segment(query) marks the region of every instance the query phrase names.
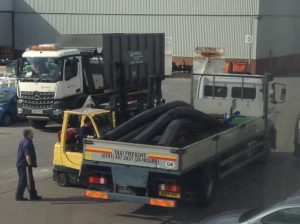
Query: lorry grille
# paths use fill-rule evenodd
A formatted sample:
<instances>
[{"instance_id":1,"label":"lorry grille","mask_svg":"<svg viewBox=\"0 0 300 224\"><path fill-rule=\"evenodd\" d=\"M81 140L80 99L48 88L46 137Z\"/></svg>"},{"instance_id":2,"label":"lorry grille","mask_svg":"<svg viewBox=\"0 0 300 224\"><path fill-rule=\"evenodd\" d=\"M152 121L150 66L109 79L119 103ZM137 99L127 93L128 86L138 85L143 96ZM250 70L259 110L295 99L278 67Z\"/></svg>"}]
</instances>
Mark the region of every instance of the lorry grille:
<instances>
[{"instance_id":1,"label":"lorry grille","mask_svg":"<svg viewBox=\"0 0 300 224\"><path fill-rule=\"evenodd\" d=\"M52 108L52 106L54 102L54 92L46 92L28 91L21 91L21 97L23 100L23 106L24 108L39 109L43 109Z\"/></svg>"}]
</instances>

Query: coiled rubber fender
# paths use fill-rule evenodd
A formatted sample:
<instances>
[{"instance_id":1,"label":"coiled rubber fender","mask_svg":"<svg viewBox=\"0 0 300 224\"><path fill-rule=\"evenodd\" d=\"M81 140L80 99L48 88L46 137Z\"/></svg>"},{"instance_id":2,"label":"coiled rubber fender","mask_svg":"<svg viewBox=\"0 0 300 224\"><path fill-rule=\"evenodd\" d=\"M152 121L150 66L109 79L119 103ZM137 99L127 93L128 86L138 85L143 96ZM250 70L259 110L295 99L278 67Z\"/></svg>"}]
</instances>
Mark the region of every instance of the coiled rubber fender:
<instances>
[{"instance_id":1,"label":"coiled rubber fender","mask_svg":"<svg viewBox=\"0 0 300 224\"><path fill-rule=\"evenodd\" d=\"M128 130L133 130L142 125L149 122L154 120L160 116L162 114L171 109L178 107L191 107L192 109L192 105L182 101L174 101L169 103L160 105L160 106L147 110L137 115L131 119L124 123L118 127L106 133L103 137L103 139L111 140L115 140L119 138L128 133Z\"/></svg>"},{"instance_id":2,"label":"coiled rubber fender","mask_svg":"<svg viewBox=\"0 0 300 224\"><path fill-rule=\"evenodd\" d=\"M157 119L147 128L138 135L133 139L133 142L140 143L145 143L150 140L158 133L162 130L172 121L179 118L187 118L191 120L198 125L199 125L205 128L205 130L209 132L215 129L220 127L220 125L221 125L219 121L200 111L194 109L190 107L178 107L171 110L170 110L162 115Z\"/></svg>"},{"instance_id":3,"label":"coiled rubber fender","mask_svg":"<svg viewBox=\"0 0 300 224\"><path fill-rule=\"evenodd\" d=\"M182 119L176 119L170 122L166 129L165 130L158 143L158 145L167 146L176 146L178 138L182 135L187 134L185 135L193 136L200 133L204 131L204 128L200 125L188 119L184 118Z\"/></svg>"},{"instance_id":4,"label":"coiled rubber fender","mask_svg":"<svg viewBox=\"0 0 300 224\"><path fill-rule=\"evenodd\" d=\"M149 126L149 123L147 123L139 127L134 130L133 130L127 134L123 136L122 137L117 139L117 141L124 142L128 142L137 135L143 130Z\"/></svg>"}]
</instances>

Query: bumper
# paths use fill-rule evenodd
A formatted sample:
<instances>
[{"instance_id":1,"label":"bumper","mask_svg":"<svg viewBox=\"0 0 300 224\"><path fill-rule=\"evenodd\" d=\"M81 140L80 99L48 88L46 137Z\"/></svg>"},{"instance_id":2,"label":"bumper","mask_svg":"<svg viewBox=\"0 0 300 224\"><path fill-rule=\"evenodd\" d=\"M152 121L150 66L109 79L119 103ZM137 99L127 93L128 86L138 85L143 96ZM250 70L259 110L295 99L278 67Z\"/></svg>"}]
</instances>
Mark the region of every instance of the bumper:
<instances>
[{"instance_id":1,"label":"bumper","mask_svg":"<svg viewBox=\"0 0 300 224\"><path fill-rule=\"evenodd\" d=\"M172 208L176 207L176 202L175 200L163 199L146 197L138 196L123 194L116 193L104 192L98 191L86 190L85 195L86 197L98 199L113 200L127 201L145 204L154 205L152 206L168 207Z\"/></svg>"},{"instance_id":2,"label":"bumper","mask_svg":"<svg viewBox=\"0 0 300 224\"><path fill-rule=\"evenodd\" d=\"M62 120L63 112L63 110L61 109L54 109L56 110L50 109L33 109L18 107L18 116L24 118L39 120Z\"/></svg>"}]
</instances>

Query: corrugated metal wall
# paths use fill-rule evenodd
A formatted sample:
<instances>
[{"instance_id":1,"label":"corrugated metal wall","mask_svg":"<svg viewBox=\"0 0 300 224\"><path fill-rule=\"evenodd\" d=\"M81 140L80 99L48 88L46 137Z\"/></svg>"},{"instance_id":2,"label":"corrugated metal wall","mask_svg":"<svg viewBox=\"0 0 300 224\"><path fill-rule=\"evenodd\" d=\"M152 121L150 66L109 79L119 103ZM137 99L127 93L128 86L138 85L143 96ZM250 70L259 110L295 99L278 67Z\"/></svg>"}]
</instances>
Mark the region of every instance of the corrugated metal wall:
<instances>
[{"instance_id":1,"label":"corrugated metal wall","mask_svg":"<svg viewBox=\"0 0 300 224\"><path fill-rule=\"evenodd\" d=\"M0 9L0 11L12 11L13 9L13 1L15 0L1 0Z\"/></svg>"},{"instance_id":2,"label":"corrugated metal wall","mask_svg":"<svg viewBox=\"0 0 300 224\"><path fill-rule=\"evenodd\" d=\"M259 14L263 15L282 16L299 16L300 14L300 4L299 0L260 0L259 9Z\"/></svg>"},{"instance_id":3,"label":"corrugated metal wall","mask_svg":"<svg viewBox=\"0 0 300 224\"><path fill-rule=\"evenodd\" d=\"M252 15L253 11L257 14L259 9L258 0L15 0L15 11L30 12L35 11L39 13L61 13L106 14L151 14L156 15L161 14L192 15L194 14L199 15Z\"/></svg>"},{"instance_id":4,"label":"corrugated metal wall","mask_svg":"<svg viewBox=\"0 0 300 224\"><path fill-rule=\"evenodd\" d=\"M0 46L11 46L12 44L12 13L11 13L13 9L13 1L11 0L1 0L0 7Z\"/></svg>"},{"instance_id":5,"label":"corrugated metal wall","mask_svg":"<svg viewBox=\"0 0 300 224\"><path fill-rule=\"evenodd\" d=\"M169 17L163 16L157 16L150 18L147 16L137 16L89 15L60 15L46 14L42 15L32 14L17 14L15 18L16 23L16 27L20 27L16 31L16 47L21 49L35 43L48 41L53 42L58 32L64 34L102 33L123 32L164 32L167 36L171 36L173 40L174 55L187 56L192 56L195 46L211 46L226 47L228 56L234 58L248 58L249 54L249 45L245 44L245 35L251 33L251 17L219 17L215 16L205 17L181 17L173 16Z\"/></svg>"},{"instance_id":6,"label":"corrugated metal wall","mask_svg":"<svg viewBox=\"0 0 300 224\"><path fill-rule=\"evenodd\" d=\"M183 56L192 56L195 46L208 46L225 47L227 50L227 57L232 58L248 58L251 52L255 54L255 48L249 45L245 44L245 35L254 32L253 15L257 15L258 11L258 0L207 0L203 1L195 0L125 0L50 0L15 0L16 22L16 49L23 49L34 43L52 41L54 37L60 33L64 34L77 33L100 33L123 32L162 32L172 37L173 41L174 55Z\"/></svg>"},{"instance_id":7,"label":"corrugated metal wall","mask_svg":"<svg viewBox=\"0 0 300 224\"><path fill-rule=\"evenodd\" d=\"M0 12L0 30L1 28L0 35L0 46L12 46L12 14L9 12Z\"/></svg>"},{"instance_id":8,"label":"corrugated metal wall","mask_svg":"<svg viewBox=\"0 0 300 224\"><path fill-rule=\"evenodd\" d=\"M257 52L257 58L263 58L283 56L296 54L300 54L300 4L299 0L261 0L260 7L260 16L258 21Z\"/></svg>"}]
</instances>

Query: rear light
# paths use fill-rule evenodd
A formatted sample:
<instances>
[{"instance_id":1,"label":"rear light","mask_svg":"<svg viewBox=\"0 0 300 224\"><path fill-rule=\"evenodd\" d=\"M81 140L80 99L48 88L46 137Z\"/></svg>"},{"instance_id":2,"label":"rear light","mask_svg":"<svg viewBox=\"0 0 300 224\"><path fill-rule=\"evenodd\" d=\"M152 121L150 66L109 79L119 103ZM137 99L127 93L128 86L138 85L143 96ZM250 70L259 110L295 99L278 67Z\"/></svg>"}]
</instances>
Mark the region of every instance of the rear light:
<instances>
[{"instance_id":1,"label":"rear light","mask_svg":"<svg viewBox=\"0 0 300 224\"><path fill-rule=\"evenodd\" d=\"M178 185L162 184L159 184L159 190L162 191L173 192L180 193L180 186Z\"/></svg>"},{"instance_id":2,"label":"rear light","mask_svg":"<svg viewBox=\"0 0 300 224\"><path fill-rule=\"evenodd\" d=\"M93 184L107 184L107 182L108 182L106 177L88 177L88 183Z\"/></svg>"}]
</instances>

